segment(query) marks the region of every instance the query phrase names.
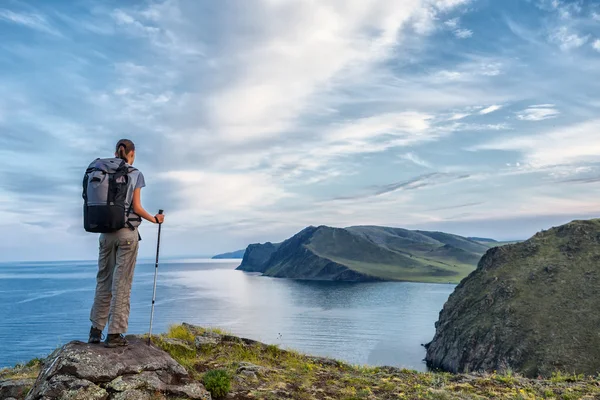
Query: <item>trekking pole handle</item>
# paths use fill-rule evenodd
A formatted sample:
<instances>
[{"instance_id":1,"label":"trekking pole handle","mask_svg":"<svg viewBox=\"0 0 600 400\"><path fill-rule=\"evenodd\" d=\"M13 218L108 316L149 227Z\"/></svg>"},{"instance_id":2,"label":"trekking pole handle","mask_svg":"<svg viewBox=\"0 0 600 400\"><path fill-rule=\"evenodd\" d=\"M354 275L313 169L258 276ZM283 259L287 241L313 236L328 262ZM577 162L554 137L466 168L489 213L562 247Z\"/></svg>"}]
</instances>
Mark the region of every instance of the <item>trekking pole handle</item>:
<instances>
[{"instance_id":1,"label":"trekking pole handle","mask_svg":"<svg viewBox=\"0 0 600 400\"><path fill-rule=\"evenodd\" d=\"M160 209L158 213L158 215L162 215L164 211L165 210ZM158 219L159 218L155 217L155 220L157 224L161 225L161 224Z\"/></svg>"}]
</instances>

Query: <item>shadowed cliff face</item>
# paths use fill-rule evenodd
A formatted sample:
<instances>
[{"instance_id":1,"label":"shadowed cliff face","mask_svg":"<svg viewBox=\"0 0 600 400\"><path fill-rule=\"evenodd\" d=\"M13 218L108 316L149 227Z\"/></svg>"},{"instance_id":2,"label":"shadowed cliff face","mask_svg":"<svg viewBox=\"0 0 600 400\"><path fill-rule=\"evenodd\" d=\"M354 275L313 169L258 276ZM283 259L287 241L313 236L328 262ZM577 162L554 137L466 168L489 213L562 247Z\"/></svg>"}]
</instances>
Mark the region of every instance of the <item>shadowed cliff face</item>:
<instances>
[{"instance_id":1,"label":"shadowed cliff face","mask_svg":"<svg viewBox=\"0 0 600 400\"><path fill-rule=\"evenodd\" d=\"M555 371L574 373L596 374L600 369L600 259L600 220L578 221L537 234L526 242L491 249L482 258L477 269L459 284L441 312L433 341L427 345L427 360L428 366L453 372L511 370L521 372L527 376L548 375Z\"/></svg>"},{"instance_id":2,"label":"shadowed cliff face","mask_svg":"<svg viewBox=\"0 0 600 400\"><path fill-rule=\"evenodd\" d=\"M440 232L411 231L403 229L372 226L361 226L346 228L333 228L325 226L310 226L280 244L267 243L263 245L255 244L249 246L238 269L249 272L259 272L269 276L300 279L356 281L395 280L425 282L457 282L474 269L477 261L488 247L465 238Z\"/></svg>"},{"instance_id":3,"label":"shadowed cliff face","mask_svg":"<svg viewBox=\"0 0 600 400\"><path fill-rule=\"evenodd\" d=\"M253 244L249 245L244 254L242 262L238 268L247 272L257 272L264 273L268 267L268 262L273 253L277 250L280 245L268 242L264 244Z\"/></svg>"}]
</instances>

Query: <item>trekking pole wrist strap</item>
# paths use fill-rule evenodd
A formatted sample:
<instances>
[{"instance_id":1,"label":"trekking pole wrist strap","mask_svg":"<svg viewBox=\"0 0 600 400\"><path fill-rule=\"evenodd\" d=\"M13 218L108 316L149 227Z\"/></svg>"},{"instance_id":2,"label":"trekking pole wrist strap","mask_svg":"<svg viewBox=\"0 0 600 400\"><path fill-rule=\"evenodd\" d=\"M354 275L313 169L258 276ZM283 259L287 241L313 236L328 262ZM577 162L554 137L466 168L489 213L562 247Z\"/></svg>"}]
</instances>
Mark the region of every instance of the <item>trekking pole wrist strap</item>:
<instances>
[{"instance_id":1,"label":"trekking pole wrist strap","mask_svg":"<svg viewBox=\"0 0 600 400\"><path fill-rule=\"evenodd\" d=\"M157 224L161 224L160 223L157 217L156 216L154 217Z\"/></svg>"}]
</instances>

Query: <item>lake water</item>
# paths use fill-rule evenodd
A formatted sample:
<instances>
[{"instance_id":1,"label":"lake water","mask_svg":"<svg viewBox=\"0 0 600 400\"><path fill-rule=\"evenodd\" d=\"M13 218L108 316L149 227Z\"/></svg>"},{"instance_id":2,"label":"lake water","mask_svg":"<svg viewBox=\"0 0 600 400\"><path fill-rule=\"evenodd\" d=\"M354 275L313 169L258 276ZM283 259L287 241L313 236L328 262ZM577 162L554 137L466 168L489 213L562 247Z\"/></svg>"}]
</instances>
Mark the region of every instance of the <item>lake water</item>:
<instances>
[{"instance_id":1,"label":"lake water","mask_svg":"<svg viewBox=\"0 0 600 400\"><path fill-rule=\"evenodd\" d=\"M424 370L424 348L420 345L432 339L438 314L455 285L408 283L346 283L299 281L262 277L233 270L240 261L226 260L169 260L160 263L154 332L165 332L171 324L186 322L203 326L221 327L235 334L311 354L334 357L355 364L388 365ZM90 262L52 262L0 264L0 368L50 353L53 349L72 340L87 340L90 325L88 320L95 287L96 264ZM154 267L153 261L140 261L136 269L133 291L129 333L141 334L148 331Z\"/></svg>"}]
</instances>

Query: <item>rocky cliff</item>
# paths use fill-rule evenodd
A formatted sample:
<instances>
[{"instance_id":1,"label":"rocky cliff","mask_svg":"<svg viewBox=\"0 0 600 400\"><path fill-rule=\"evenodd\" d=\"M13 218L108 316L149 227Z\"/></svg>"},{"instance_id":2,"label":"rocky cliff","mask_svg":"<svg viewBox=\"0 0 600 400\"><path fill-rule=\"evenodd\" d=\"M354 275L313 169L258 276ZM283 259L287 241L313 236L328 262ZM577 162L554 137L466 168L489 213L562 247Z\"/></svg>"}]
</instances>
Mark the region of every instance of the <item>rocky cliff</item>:
<instances>
[{"instance_id":1,"label":"rocky cliff","mask_svg":"<svg viewBox=\"0 0 600 400\"><path fill-rule=\"evenodd\" d=\"M556 371L573 373L596 374L600 369L600 220L574 222L539 233L525 242L491 249L482 258L476 270L458 285L441 312L433 341L427 345L426 363L431 367L453 372L507 370L518 371L528 376L549 375Z\"/></svg>"}]
</instances>

